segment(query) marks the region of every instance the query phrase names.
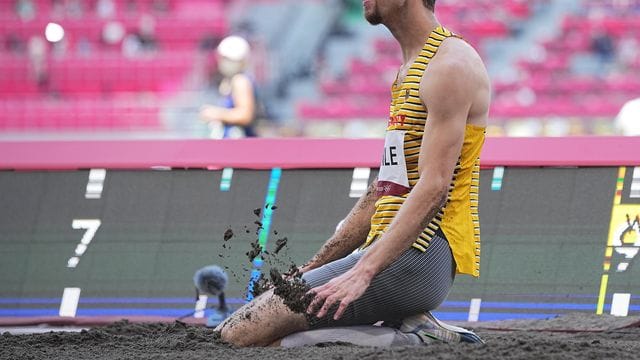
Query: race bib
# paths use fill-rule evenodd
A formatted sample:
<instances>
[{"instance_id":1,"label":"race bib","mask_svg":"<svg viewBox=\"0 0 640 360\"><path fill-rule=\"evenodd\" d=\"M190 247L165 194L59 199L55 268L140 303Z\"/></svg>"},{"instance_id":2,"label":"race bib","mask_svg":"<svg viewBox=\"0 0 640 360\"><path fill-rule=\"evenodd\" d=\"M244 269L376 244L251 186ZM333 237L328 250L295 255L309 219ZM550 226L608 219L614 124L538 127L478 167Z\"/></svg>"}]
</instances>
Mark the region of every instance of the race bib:
<instances>
[{"instance_id":1,"label":"race bib","mask_svg":"<svg viewBox=\"0 0 640 360\"><path fill-rule=\"evenodd\" d=\"M382 196L386 195L399 196L404 195L410 191L405 158L404 153L404 139L405 131L401 130L390 130L386 132L384 149L377 184L377 195Z\"/></svg>"}]
</instances>

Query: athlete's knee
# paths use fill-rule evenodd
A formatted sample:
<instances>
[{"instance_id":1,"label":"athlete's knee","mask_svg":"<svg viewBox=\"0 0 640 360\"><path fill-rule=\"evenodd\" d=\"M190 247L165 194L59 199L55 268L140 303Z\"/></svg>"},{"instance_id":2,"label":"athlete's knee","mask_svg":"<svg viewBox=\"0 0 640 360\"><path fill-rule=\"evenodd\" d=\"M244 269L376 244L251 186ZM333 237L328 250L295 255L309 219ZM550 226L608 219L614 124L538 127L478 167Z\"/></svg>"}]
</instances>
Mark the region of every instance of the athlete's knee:
<instances>
[{"instance_id":1,"label":"athlete's knee","mask_svg":"<svg viewBox=\"0 0 640 360\"><path fill-rule=\"evenodd\" d=\"M243 331L239 331L240 329L227 326L220 330L220 338L225 342L237 347L244 347L255 346L252 339L250 335Z\"/></svg>"}]
</instances>

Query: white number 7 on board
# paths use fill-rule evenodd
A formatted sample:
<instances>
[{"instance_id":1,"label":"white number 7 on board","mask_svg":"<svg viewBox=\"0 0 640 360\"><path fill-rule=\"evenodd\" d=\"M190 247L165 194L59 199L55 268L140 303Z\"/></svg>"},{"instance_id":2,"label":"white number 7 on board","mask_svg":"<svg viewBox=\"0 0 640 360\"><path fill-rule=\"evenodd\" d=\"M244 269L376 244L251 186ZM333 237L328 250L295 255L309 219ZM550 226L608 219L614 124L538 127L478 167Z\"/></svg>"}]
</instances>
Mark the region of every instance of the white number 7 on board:
<instances>
[{"instance_id":1,"label":"white number 7 on board","mask_svg":"<svg viewBox=\"0 0 640 360\"><path fill-rule=\"evenodd\" d=\"M67 265L68 268L75 268L79 262L81 257L86 251L102 222L98 219L74 219L72 223L72 229L84 229L86 230L75 250L75 254L68 260Z\"/></svg>"}]
</instances>

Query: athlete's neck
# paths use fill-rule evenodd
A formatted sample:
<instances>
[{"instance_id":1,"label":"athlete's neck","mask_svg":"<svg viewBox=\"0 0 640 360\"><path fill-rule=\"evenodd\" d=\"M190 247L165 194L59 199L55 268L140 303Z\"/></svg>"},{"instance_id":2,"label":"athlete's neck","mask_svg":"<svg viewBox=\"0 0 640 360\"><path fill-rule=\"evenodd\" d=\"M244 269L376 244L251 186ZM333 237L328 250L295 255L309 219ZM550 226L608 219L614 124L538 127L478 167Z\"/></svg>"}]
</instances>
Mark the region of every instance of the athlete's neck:
<instances>
[{"instance_id":1,"label":"athlete's neck","mask_svg":"<svg viewBox=\"0 0 640 360\"><path fill-rule=\"evenodd\" d=\"M429 10L419 1L410 1L403 11L398 13L392 18L385 22L385 25L400 44L402 50L404 63L407 64L413 61L417 56L423 47L427 37L439 24L433 12Z\"/></svg>"}]
</instances>

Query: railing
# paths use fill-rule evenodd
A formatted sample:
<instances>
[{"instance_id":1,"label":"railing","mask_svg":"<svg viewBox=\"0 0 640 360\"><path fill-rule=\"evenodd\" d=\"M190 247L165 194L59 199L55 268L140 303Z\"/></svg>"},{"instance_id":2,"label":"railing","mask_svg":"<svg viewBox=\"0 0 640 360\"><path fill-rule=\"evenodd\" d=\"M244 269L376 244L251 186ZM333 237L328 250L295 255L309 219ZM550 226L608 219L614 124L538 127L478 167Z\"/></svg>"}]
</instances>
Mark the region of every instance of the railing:
<instances>
[{"instance_id":1,"label":"railing","mask_svg":"<svg viewBox=\"0 0 640 360\"><path fill-rule=\"evenodd\" d=\"M125 169L147 169L155 167L184 168L207 168L211 169L228 167L258 169L281 168L330 168L379 167L383 142L379 139L324 139L288 138L284 139L203 140L158 140L88 141L0 142L0 169L29 170L54 170L92 168ZM482 168L489 168L497 166L542 167L619 166L640 166L640 137L572 137L568 138L487 138L481 158Z\"/></svg>"}]
</instances>

